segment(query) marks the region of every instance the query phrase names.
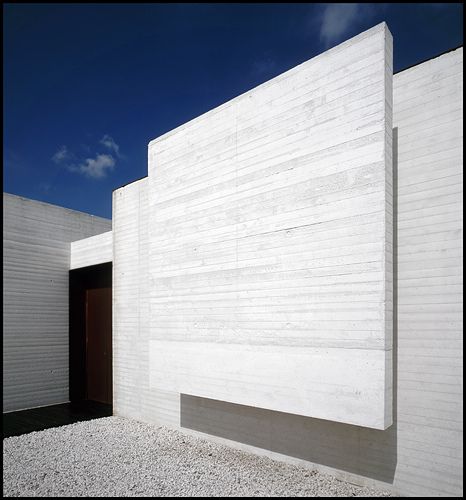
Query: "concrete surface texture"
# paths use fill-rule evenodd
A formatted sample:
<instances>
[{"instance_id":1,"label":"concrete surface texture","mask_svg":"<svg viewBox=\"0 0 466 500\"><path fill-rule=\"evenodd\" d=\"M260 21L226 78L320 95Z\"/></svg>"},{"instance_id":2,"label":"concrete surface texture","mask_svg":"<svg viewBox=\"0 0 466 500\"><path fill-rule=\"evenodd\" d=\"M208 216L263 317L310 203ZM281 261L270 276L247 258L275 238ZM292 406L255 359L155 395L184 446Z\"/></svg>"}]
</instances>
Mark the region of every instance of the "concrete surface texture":
<instances>
[{"instance_id":1,"label":"concrete surface texture","mask_svg":"<svg viewBox=\"0 0 466 500\"><path fill-rule=\"evenodd\" d=\"M385 430L392 422L391 358L392 340L392 200L391 164L392 100L392 38L385 24L381 24L199 117L150 143L148 174L150 313L150 387L159 389Z\"/></svg>"},{"instance_id":2,"label":"concrete surface texture","mask_svg":"<svg viewBox=\"0 0 466 500\"><path fill-rule=\"evenodd\" d=\"M3 200L3 412L65 402L69 401L68 386L68 274L70 266L70 245L72 241L95 235L111 229L111 221L68 209L4 193Z\"/></svg>"},{"instance_id":3,"label":"concrete surface texture","mask_svg":"<svg viewBox=\"0 0 466 500\"><path fill-rule=\"evenodd\" d=\"M397 426L398 462L395 479L405 493L414 494L463 496L463 232L463 47L395 75L394 82L394 125L397 138L396 164L397 276Z\"/></svg>"},{"instance_id":4,"label":"concrete surface texture","mask_svg":"<svg viewBox=\"0 0 466 500\"><path fill-rule=\"evenodd\" d=\"M357 486L339 481L333 477L304 467L293 466L182 434L177 431L116 417L110 417L5 439L3 449L3 496L53 496L79 497L110 496L122 497L197 496L220 497L229 496L253 497L287 496L390 496L388 492Z\"/></svg>"},{"instance_id":5,"label":"concrete surface texture","mask_svg":"<svg viewBox=\"0 0 466 500\"><path fill-rule=\"evenodd\" d=\"M331 316L324 311L334 295L343 304L354 305L355 290L364 310L366 325L373 325L375 304L389 306L390 276L379 282L382 270L379 264L350 262L351 258L368 257L356 249L359 236L391 245L389 223L383 225L390 210L365 218L356 216L350 225L337 220L320 233L311 228L286 229L278 242L275 221L286 221L286 200L304 204L299 185L291 190L293 170L281 172L281 188L253 203L267 173L254 174L255 163L271 159L265 157L267 134L282 146L271 164L273 169L297 154L285 147L297 131L294 118L275 123L277 135L266 128L237 159L235 142L247 132L225 134L212 123L204 138L198 135L203 118L216 116L217 109L151 144L149 152L149 177L114 192L115 247L114 285L115 303L126 307L127 314L114 308L115 376L114 413L172 427L242 449L299 463L313 463L317 468L361 484L382 485L398 493L429 496L462 495L462 181L462 47L393 76L393 145L394 287L393 424L386 431L219 400L230 390L232 381L213 376L211 396L179 393L183 388L170 369L167 387L157 381L158 342L170 342L173 347L195 348L195 343L208 342L222 354L231 338L242 348L274 344L275 334L286 344L312 348L318 340L312 328L292 331L296 321L323 325L322 353L343 347L345 338L329 327ZM391 152L366 138L337 153L342 165L380 150L386 164ZM293 160L286 168L305 171L306 161L325 167L327 156L309 155ZM316 188L319 202L328 201L327 210L337 198L316 178L306 188ZM351 273L335 275L331 294L325 293L326 271L333 272L340 266L349 266ZM293 267L293 253L306 252L306 244L317 262L314 268L308 260ZM219 139L218 150L211 158L205 156L209 142ZM351 178L347 172L342 179L334 176L335 189L342 189ZM254 235L255 227L266 219L270 231ZM355 102L367 102L368 95L353 88ZM251 177L237 177L237 163L245 166ZM389 167L383 180L376 180L391 192ZM222 167L225 185L211 175ZM253 91L241 97L259 106ZM371 203L356 189L355 199L362 195L361 209ZM362 71L369 59L352 62ZM272 108L285 104L278 97L270 102ZM331 267L322 267L324 260L336 258ZM251 132L260 133L262 124L251 125ZM339 254L345 243L351 247L346 255ZM304 318L312 304L314 319ZM306 110L306 98L295 102ZM157 182L169 183L157 193ZM246 260L235 262L230 262L237 254ZM189 385L192 367L183 381ZM169 360L175 363L181 359L173 354ZM168 149L170 136L176 149ZM367 332L360 342L370 342ZM229 102L217 111L228 111ZM315 223L311 210L306 216ZM150 296L150 308L143 298ZM276 386L269 388L272 399ZM201 266L202 276L194 273Z\"/></svg>"}]
</instances>

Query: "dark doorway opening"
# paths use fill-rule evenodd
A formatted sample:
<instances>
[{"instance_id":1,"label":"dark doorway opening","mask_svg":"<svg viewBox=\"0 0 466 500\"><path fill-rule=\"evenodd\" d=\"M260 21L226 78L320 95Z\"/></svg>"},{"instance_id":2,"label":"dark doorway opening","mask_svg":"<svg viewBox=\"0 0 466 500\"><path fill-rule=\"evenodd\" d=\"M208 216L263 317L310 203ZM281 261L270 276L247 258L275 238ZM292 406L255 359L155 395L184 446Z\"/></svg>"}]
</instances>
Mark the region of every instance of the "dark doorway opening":
<instances>
[{"instance_id":1,"label":"dark doorway opening","mask_svg":"<svg viewBox=\"0 0 466 500\"><path fill-rule=\"evenodd\" d=\"M69 357L70 377L69 382L71 402L94 401L107 405L112 405L112 263L107 263L70 271L69 278Z\"/></svg>"}]
</instances>

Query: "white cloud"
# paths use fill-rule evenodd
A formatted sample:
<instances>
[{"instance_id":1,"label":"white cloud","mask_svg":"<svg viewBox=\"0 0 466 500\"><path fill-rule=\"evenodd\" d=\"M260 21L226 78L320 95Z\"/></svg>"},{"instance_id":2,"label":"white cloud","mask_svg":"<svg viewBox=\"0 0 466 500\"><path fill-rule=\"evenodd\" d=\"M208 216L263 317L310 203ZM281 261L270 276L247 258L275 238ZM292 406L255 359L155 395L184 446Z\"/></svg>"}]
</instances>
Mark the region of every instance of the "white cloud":
<instances>
[{"instance_id":1,"label":"white cloud","mask_svg":"<svg viewBox=\"0 0 466 500\"><path fill-rule=\"evenodd\" d=\"M110 135L105 134L99 142L101 144L111 151L112 154L108 153L91 153L91 149L86 145L81 145L81 150L85 149L87 158L83 155L77 155L72 152L65 146L61 146L57 152L52 156L52 160L70 172L81 174L89 178L98 179L106 177L115 167L117 162L117 158L123 158L119 151L119 147Z\"/></svg>"},{"instance_id":2,"label":"white cloud","mask_svg":"<svg viewBox=\"0 0 466 500\"><path fill-rule=\"evenodd\" d=\"M99 142L110 150L114 152L117 156L120 156L119 150L119 146L110 135L106 134L105 134L101 140Z\"/></svg>"},{"instance_id":3,"label":"white cloud","mask_svg":"<svg viewBox=\"0 0 466 500\"><path fill-rule=\"evenodd\" d=\"M94 158L87 158L83 163L76 167L76 166L71 167L70 170L80 172L88 177L95 178L102 178L106 176L109 171L112 171L115 166L115 159L111 155L103 154L99 154Z\"/></svg>"},{"instance_id":4,"label":"white cloud","mask_svg":"<svg viewBox=\"0 0 466 500\"><path fill-rule=\"evenodd\" d=\"M69 159L69 153L67 148L64 144L52 157L52 160L57 164Z\"/></svg>"},{"instance_id":5,"label":"white cloud","mask_svg":"<svg viewBox=\"0 0 466 500\"><path fill-rule=\"evenodd\" d=\"M371 17L374 12L374 8L371 4L349 3L344 3L340 4L336 3L326 5L323 10L321 27L320 28L320 39L327 46L335 42L340 41L341 37L347 33L354 24Z\"/></svg>"}]
</instances>

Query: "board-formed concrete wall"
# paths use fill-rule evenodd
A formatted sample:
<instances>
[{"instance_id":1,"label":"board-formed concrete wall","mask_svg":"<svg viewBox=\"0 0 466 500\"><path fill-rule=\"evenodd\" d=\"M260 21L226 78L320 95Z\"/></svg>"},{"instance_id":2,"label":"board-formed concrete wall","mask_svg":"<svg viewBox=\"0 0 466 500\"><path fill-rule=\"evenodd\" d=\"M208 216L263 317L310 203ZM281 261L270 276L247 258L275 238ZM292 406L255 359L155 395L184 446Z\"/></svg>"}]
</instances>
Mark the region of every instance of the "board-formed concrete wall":
<instances>
[{"instance_id":1,"label":"board-formed concrete wall","mask_svg":"<svg viewBox=\"0 0 466 500\"><path fill-rule=\"evenodd\" d=\"M384 22L149 143L149 186L150 382L152 388L381 429L392 424L392 271L392 183L391 179L392 123L392 38Z\"/></svg>"},{"instance_id":2,"label":"board-formed concrete wall","mask_svg":"<svg viewBox=\"0 0 466 500\"><path fill-rule=\"evenodd\" d=\"M463 496L463 361L462 303L463 299L462 259L463 251L463 49L461 48L397 74L394 78L394 126L397 137L397 187L396 191L397 223L397 340L398 344L397 367L397 424L398 462L395 483L403 492L414 494Z\"/></svg>"},{"instance_id":3,"label":"board-formed concrete wall","mask_svg":"<svg viewBox=\"0 0 466 500\"><path fill-rule=\"evenodd\" d=\"M148 262L148 202L147 177L114 191L113 196L113 254L114 258L113 269L113 403L114 413L139 418L142 413L142 406L151 403L146 391L149 385L148 368L148 333L149 303L148 299L149 289Z\"/></svg>"},{"instance_id":4,"label":"board-formed concrete wall","mask_svg":"<svg viewBox=\"0 0 466 500\"><path fill-rule=\"evenodd\" d=\"M68 336L68 274L70 267L70 243L75 240L98 234L111 229L111 221L68 209L4 193L3 202L3 412L69 401Z\"/></svg>"},{"instance_id":5,"label":"board-formed concrete wall","mask_svg":"<svg viewBox=\"0 0 466 500\"><path fill-rule=\"evenodd\" d=\"M114 196L114 228L121 217L125 219L119 229L122 259L117 257L113 280L121 286L114 294L131 303L132 320L114 333L118 348L114 370L118 371L115 395L115 413L162 425L166 425L257 453L330 471L336 475L363 484L378 484L405 495L462 495L462 320L460 316L462 299L462 107L462 48L394 75L394 153L395 261L395 296L396 302L394 337L394 423L386 430L378 430L182 394L177 392L150 387L149 345L157 331L149 327L149 312L143 299L150 287L153 299L158 293L156 277L148 277L148 234L151 218L144 218L149 209L146 179L122 189L131 201L129 210ZM131 266L139 246L142 250L136 277ZM153 175L157 175L157 154L152 157ZM141 198L139 191L145 182L145 194ZM139 231L133 228L143 217ZM117 275L119 261L123 265Z\"/></svg>"}]
</instances>

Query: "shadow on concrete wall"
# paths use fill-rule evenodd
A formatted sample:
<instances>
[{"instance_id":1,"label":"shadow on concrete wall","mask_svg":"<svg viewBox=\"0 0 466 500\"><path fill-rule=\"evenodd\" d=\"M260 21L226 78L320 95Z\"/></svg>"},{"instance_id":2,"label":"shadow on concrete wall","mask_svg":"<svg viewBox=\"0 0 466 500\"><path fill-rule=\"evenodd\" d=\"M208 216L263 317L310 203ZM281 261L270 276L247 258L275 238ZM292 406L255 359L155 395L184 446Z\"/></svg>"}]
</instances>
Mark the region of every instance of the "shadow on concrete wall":
<instances>
[{"instance_id":1,"label":"shadow on concrete wall","mask_svg":"<svg viewBox=\"0 0 466 500\"><path fill-rule=\"evenodd\" d=\"M398 343L397 320L397 196L398 164L398 128L393 130L393 207L394 217L393 232L394 236L393 249L394 271L393 276L394 302L393 319L393 423L387 430L383 431L252 407L181 394L180 401L180 423L182 427L213 435L304 460L389 483L393 482L397 461L397 353Z\"/></svg>"}]
</instances>

